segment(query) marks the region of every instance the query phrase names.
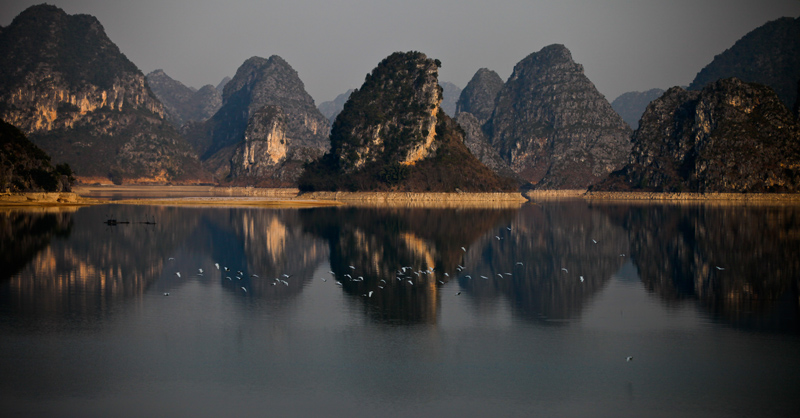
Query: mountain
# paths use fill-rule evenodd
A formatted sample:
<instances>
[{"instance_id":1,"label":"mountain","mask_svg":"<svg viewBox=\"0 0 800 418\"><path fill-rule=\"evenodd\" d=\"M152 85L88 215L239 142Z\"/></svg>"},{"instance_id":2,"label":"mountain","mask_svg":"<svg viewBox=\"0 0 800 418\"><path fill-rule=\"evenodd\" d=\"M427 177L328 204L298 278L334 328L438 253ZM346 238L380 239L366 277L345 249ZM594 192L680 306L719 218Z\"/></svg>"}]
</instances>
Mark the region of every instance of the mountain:
<instances>
[{"instance_id":1,"label":"mountain","mask_svg":"<svg viewBox=\"0 0 800 418\"><path fill-rule=\"evenodd\" d=\"M498 94L493 115L484 128L492 145L516 173L539 189L582 189L602 179L625 163L630 147L630 129L585 75L582 66L573 61L569 50L562 45L550 45L520 61L515 67L510 77Z\"/></svg>"},{"instance_id":2,"label":"mountain","mask_svg":"<svg viewBox=\"0 0 800 418\"><path fill-rule=\"evenodd\" d=\"M224 77L216 87L216 90L221 94L223 93L225 85L231 80L231 78L226 76L227 77Z\"/></svg>"},{"instance_id":3,"label":"mountain","mask_svg":"<svg viewBox=\"0 0 800 418\"><path fill-rule=\"evenodd\" d=\"M623 119L626 123L634 129L638 128L639 124L639 120L646 109L648 104L662 95L664 90L655 88L644 92L628 92L621 95L611 102L612 107Z\"/></svg>"},{"instance_id":4,"label":"mountain","mask_svg":"<svg viewBox=\"0 0 800 418\"><path fill-rule=\"evenodd\" d=\"M354 89L348 89L346 92L339 95L332 101L328 101L321 103L318 107L319 110L332 124L336 118L343 108L345 103Z\"/></svg>"},{"instance_id":5,"label":"mountain","mask_svg":"<svg viewBox=\"0 0 800 418\"><path fill-rule=\"evenodd\" d=\"M192 182L207 179L193 150L167 121L164 107L149 89L141 71L122 54L106 35L99 21L90 15L68 15L56 6L40 5L28 8L15 18L9 26L0 30L0 117L18 128L57 162L67 162L84 181L108 181L109 176L120 182Z\"/></svg>"},{"instance_id":6,"label":"mountain","mask_svg":"<svg viewBox=\"0 0 800 418\"><path fill-rule=\"evenodd\" d=\"M464 132L464 143L473 155L483 164L501 176L521 180L518 176L500 156L496 150L490 145L488 140L482 130L481 123L473 114L466 112L459 112L455 119L458 124ZM525 183L523 180L519 182Z\"/></svg>"},{"instance_id":7,"label":"mountain","mask_svg":"<svg viewBox=\"0 0 800 418\"><path fill-rule=\"evenodd\" d=\"M327 136L330 128L328 120L319 112L295 70L279 56L273 55L268 59L253 57L245 61L238 69L235 76L224 86L223 103L219 111L202 125L197 124L189 126L183 131L200 155L205 165L218 179L228 183L267 186L291 186L299 175L303 163L322 155L329 148ZM292 174L283 171L288 168Z\"/></svg>"},{"instance_id":8,"label":"mountain","mask_svg":"<svg viewBox=\"0 0 800 418\"><path fill-rule=\"evenodd\" d=\"M345 190L354 191L377 190L434 192L507 190L515 188L510 180L501 178L478 161L465 146L463 134L456 123L441 110L442 89L437 80L440 61L428 58L420 52L396 52L384 59L366 78L361 88L353 92L333 124L330 137L331 149L320 161L308 165L300 181L301 190Z\"/></svg>"},{"instance_id":9,"label":"mountain","mask_svg":"<svg viewBox=\"0 0 800 418\"><path fill-rule=\"evenodd\" d=\"M732 78L711 83L700 91L688 91L678 87L671 88L660 98L651 103L642 117L640 126L633 136L633 147L628 164L592 189L617 191L636 190L667 192L800 192L800 128L793 116L769 87Z\"/></svg>"},{"instance_id":10,"label":"mountain","mask_svg":"<svg viewBox=\"0 0 800 418\"><path fill-rule=\"evenodd\" d=\"M689 86L689 90L700 90L710 83L720 79L735 77L743 81L763 84L772 88L787 108L792 109L797 101L797 88L800 77L800 18L785 17L767 23L746 34L731 47L715 57L712 62L700 71Z\"/></svg>"},{"instance_id":11,"label":"mountain","mask_svg":"<svg viewBox=\"0 0 800 418\"><path fill-rule=\"evenodd\" d=\"M169 77L164 71L159 69L146 75L147 82L151 90L164 106L173 125L178 128L188 121L204 121L212 116L222 106L222 95L213 85L205 85L199 90L191 89L180 82Z\"/></svg>"},{"instance_id":12,"label":"mountain","mask_svg":"<svg viewBox=\"0 0 800 418\"><path fill-rule=\"evenodd\" d=\"M496 72L485 68L481 68L475 74L463 90L457 102L456 113L466 112L470 113L476 117L478 121L482 124L489 120L495 107L495 100L504 83L500 77Z\"/></svg>"},{"instance_id":13,"label":"mountain","mask_svg":"<svg viewBox=\"0 0 800 418\"><path fill-rule=\"evenodd\" d=\"M443 90L441 108L447 115L451 117L455 117L456 113L456 103L460 96L462 90L454 84L449 82L439 82L439 83Z\"/></svg>"},{"instance_id":14,"label":"mountain","mask_svg":"<svg viewBox=\"0 0 800 418\"><path fill-rule=\"evenodd\" d=\"M70 191L74 179L69 165L63 164L53 168L49 156L40 148L28 140L20 130L0 119L0 193L7 192L29 192L38 191L53 192Z\"/></svg>"}]
</instances>

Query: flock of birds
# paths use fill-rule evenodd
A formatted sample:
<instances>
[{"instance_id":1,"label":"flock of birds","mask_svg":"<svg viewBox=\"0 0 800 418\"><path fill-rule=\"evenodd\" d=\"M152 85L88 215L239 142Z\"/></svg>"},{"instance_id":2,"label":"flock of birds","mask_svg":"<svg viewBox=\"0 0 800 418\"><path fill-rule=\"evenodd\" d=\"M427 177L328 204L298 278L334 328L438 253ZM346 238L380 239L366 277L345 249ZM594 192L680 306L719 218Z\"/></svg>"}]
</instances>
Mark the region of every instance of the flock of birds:
<instances>
[{"instance_id":1,"label":"flock of birds","mask_svg":"<svg viewBox=\"0 0 800 418\"><path fill-rule=\"evenodd\" d=\"M401 284L407 284L413 286L429 278L433 279L438 272L432 266L425 269L415 269L410 266L403 266L398 268L394 278ZM364 282L364 277L360 275L354 277L357 269L354 265L348 265L348 270L343 274L338 274L332 270L329 271L336 285L344 287L344 281L357 282ZM226 266L220 267L220 263L213 263L216 269L225 273L225 279L232 282L235 280L240 281L246 276L244 272L240 270L233 271ZM271 286L289 286L289 280L293 275L285 273L273 279ZM376 289L369 290L361 295L370 299L377 291L385 289L389 283L386 279L379 279ZM514 275L510 272L496 273L496 277L503 278ZM455 270L460 274L465 272L465 266L458 264ZM203 268L198 268L197 277L202 277L204 273ZM243 293L248 293L247 286L239 286ZM468 280L472 280L472 276L465 273L462 277ZM449 273L443 272L441 278L451 278ZM569 268L562 267L563 274L569 274ZM488 280L489 276L479 274L480 279ZM515 266L524 266L523 261L516 261ZM496 234L495 238L499 241L504 240L502 236ZM625 361L632 362L633 356L627 356ZM725 271L724 267L714 266L719 271ZM585 280L584 276L580 275L579 279L582 284ZM175 274L178 278L182 277L180 272L176 270ZM251 278L261 278L256 274L251 274ZM328 282L327 278L322 277L318 280ZM461 250L466 254L467 248L462 246ZM445 281L438 279L439 284L444 285ZM458 296L463 293L459 290L454 296ZM599 244L596 240L592 239L592 244ZM163 296L169 296L170 292L165 292ZM511 231L511 227L507 227L507 231ZM171 256L169 262L175 259ZM625 257L624 253L619 257Z\"/></svg>"}]
</instances>

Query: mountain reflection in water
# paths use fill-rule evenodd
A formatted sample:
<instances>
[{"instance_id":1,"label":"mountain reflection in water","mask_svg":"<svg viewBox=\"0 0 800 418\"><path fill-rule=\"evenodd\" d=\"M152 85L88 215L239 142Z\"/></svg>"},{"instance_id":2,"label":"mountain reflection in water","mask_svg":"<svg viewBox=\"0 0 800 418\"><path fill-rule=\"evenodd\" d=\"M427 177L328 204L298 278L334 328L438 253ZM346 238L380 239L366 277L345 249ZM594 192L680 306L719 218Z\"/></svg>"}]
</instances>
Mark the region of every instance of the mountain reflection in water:
<instances>
[{"instance_id":1,"label":"mountain reflection in water","mask_svg":"<svg viewBox=\"0 0 800 418\"><path fill-rule=\"evenodd\" d=\"M716 319L737 326L798 332L800 216L797 206L751 206L590 204L576 200L525 205L520 209L360 207L336 207L305 209L201 208L113 206L90 207L75 211L9 210L0 213L4 268L0 290L4 309L31 317L66 316L91 321L107 316L118 301L140 297L147 292L178 293L190 277L209 287L216 284L256 308L274 311L301 294L312 281L323 279L332 287L338 281L349 305L379 324L434 324L440 321L441 298L460 295L479 316L503 300L508 303L514 317L542 324L563 324L580 318L582 311L626 263L632 261L645 288L668 304L694 300ZM110 217L132 223L111 226L101 222Z\"/></svg>"}]
</instances>

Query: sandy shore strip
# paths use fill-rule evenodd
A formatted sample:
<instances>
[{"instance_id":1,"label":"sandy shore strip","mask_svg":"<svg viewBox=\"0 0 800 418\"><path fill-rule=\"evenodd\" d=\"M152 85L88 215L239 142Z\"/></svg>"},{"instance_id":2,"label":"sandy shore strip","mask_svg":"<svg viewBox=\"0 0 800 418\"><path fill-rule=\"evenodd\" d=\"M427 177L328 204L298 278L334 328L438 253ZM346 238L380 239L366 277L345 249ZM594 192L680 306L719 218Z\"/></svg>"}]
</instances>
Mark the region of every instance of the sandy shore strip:
<instances>
[{"instance_id":1,"label":"sandy shore strip","mask_svg":"<svg viewBox=\"0 0 800 418\"><path fill-rule=\"evenodd\" d=\"M7 207L30 206L86 206L106 203L105 201L96 199L83 197L77 193L56 193L37 192L33 193L0 193L0 206Z\"/></svg>"},{"instance_id":2,"label":"sandy shore strip","mask_svg":"<svg viewBox=\"0 0 800 418\"><path fill-rule=\"evenodd\" d=\"M183 197L126 199L109 201L105 203L121 205L150 205L173 206L204 207L214 206L221 207L254 207L277 208L299 208L333 206L343 205L344 203L330 200L290 198L240 197Z\"/></svg>"}]
</instances>

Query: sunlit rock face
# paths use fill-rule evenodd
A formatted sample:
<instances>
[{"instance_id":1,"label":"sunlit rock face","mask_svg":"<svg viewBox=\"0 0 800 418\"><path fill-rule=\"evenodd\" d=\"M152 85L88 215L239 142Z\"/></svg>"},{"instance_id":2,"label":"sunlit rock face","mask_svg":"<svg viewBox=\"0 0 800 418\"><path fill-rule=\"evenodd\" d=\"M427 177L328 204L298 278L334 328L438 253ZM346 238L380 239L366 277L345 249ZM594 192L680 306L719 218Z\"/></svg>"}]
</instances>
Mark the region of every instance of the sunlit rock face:
<instances>
[{"instance_id":1,"label":"sunlit rock face","mask_svg":"<svg viewBox=\"0 0 800 418\"><path fill-rule=\"evenodd\" d=\"M211 85L206 85L197 90L188 87L167 75L163 70L159 69L147 74L146 79L149 87L163 105L169 116L170 121L176 128L180 128L184 123L191 121L203 122L215 114L222 105L222 97L221 92Z\"/></svg>"},{"instance_id":2,"label":"sunlit rock face","mask_svg":"<svg viewBox=\"0 0 800 418\"><path fill-rule=\"evenodd\" d=\"M630 129L585 75L582 66L573 61L569 50L562 45L550 45L520 61L497 96L494 112L485 129L491 143L513 170L540 189L582 189L600 180L623 165L630 149Z\"/></svg>"},{"instance_id":3,"label":"sunlit rock face","mask_svg":"<svg viewBox=\"0 0 800 418\"><path fill-rule=\"evenodd\" d=\"M463 134L454 121L441 109L442 89L437 80L440 62L416 51L394 53L380 62L366 78L362 86L353 92L334 122L330 135L331 149L321 160L309 167L299 182L300 190L396 191L419 192L452 192L465 191L482 192L505 191L514 187L511 180L500 177L474 157L464 144Z\"/></svg>"},{"instance_id":4,"label":"sunlit rock face","mask_svg":"<svg viewBox=\"0 0 800 418\"><path fill-rule=\"evenodd\" d=\"M230 174L231 182L242 184L253 184L275 186L294 186L302 170L301 162L317 158L322 155L323 151L315 148L306 148L290 147L290 140L287 134L286 117L281 108L277 106L265 106L254 113L248 122L243 141L235 146L230 162Z\"/></svg>"},{"instance_id":5,"label":"sunlit rock face","mask_svg":"<svg viewBox=\"0 0 800 418\"><path fill-rule=\"evenodd\" d=\"M166 113L162 105L149 89L141 71L122 54L114 43L108 39L100 22L90 15L69 15L54 6L40 5L26 9L0 32L0 117L23 131L52 157L55 163L68 162L79 176L106 176L113 170L130 182L147 181L201 180L205 178L194 152L166 120Z\"/></svg>"},{"instance_id":6,"label":"sunlit rock face","mask_svg":"<svg viewBox=\"0 0 800 418\"><path fill-rule=\"evenodd\" d=\"M795 118L770 88L752 83L745 83L737 79L727 79L711 83L701 91L687 91L675 86L649 105L641 120L641 126L633 135L633 148L627 165L592 190L640 190L674 192L796 192L800 190L800 132Z\"/></svg>"},{"instance_id":7,"label":"sunlit rock face","mask_svg":"<svg viewBox=\"0 0 800 418\"><path fill-rule=\"evenodd\" d=\"M495 107L495 100L504 83L497 73L486 68L480 68L462 91L456 104L456 114L463 112L470 113L478 120L481 125L490 119Z\"/></svg>"},{"instance_id":8,"label":"sunlit rock face","mask_svg":"<svg viewBox=\"0 0 800 418\"><path fill-rule=\"evenodd\" d=\"M235 76L225 85L222 108L204 124L185 130L186 135L201 155L205 165L223 182L264 186L271 185L276 178L287 178L291 184L297 178L302 164L321 155L329 148L328 136L330 124L314 105L314 101L306 91L296 71L281 57L274 55L268 59L253 57L245 61L238 69ZM265 125L267 119L281 120L285 149L280 151L274 147L260 150L279 153L253 156L253 139L261 135L254 131L272 130ZM276 161L281 159L282 152L287 161L292 161L285 173L282 165L273 165L272 170L261 170L257 176L254 170L243 169L240 163L244 161ZM281 117L269 116L277 112Z\"/></svg>"},{"instance_id":9,"label":"sunlit rock face","mask_svg":"<svg viewBox=\"0 0 800 418\"><path fill-rule=\"evenodd\" d=\"M339 165L345 173L350 173L362 169L365 165L389 158L405 165L413 164L435 152L439 144L435 142L437 118L442 100L442 90L437 81L438 66L435 61L418 52L394 53L382 61L367 77L362 87L351 95L349 101L354 105L346 106L334 124L332 139Z\"/></svg>"}]
</instances>

